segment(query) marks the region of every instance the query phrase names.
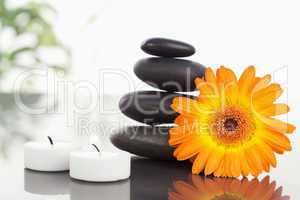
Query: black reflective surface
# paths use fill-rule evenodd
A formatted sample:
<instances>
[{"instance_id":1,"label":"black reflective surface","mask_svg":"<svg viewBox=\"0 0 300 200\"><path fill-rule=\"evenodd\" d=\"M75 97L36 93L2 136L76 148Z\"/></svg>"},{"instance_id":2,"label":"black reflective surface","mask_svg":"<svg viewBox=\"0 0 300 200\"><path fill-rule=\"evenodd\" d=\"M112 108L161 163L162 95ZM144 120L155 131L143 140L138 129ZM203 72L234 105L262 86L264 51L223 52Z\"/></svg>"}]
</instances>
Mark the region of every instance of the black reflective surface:
<instances>
[{"instance_id":1,"label":"black reflective surface","mask_svg":"<svg viewBox=\"0 0 300 200\"><path fill-rule=\"evenodd\" d=\"M24 172L24 188L25 192L35 195L41 195L45 197L62 197L59 195L66 195L61 199L82 200L95 200L97 199L110 200L120 199L125 200L186 200L242 200L250 199L257 200L261 199L272 200L286 200L291 198L287 195L284 195L284 191L282 187L278 186L275 181L272 181L269 176L265 176L260 179L247 179L219 178L194 175L190 174L190 163L169 161L157 161L148 159L136 158L132 158L132 174L130 179L118 182L106 183L92 183L74 180L69 177L68 172L56 173L49 173L37 172L25 169Z\"/></svg>"}]
</instances>

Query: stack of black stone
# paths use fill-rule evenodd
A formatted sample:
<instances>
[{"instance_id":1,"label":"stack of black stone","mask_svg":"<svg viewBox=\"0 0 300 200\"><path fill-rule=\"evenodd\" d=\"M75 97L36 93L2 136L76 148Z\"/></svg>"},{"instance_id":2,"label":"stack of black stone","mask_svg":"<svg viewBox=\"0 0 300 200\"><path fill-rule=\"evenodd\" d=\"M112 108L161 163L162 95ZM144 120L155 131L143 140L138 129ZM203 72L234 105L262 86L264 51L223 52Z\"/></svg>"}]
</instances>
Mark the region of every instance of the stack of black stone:
<instances>
[{"instance_id":1,"label":"stack of black stone","mask_svg":"<svg viewBox=\"0 0 300 200\"><path fill-rule=\"evenodd\" d=\"M119 106L123 114L130 118L148 125L149 126L131 126L120 130L114 135L111 138L112 143L118 148L140 156L159 159L173 160L173 150L168 144L169 137L168 132L178 114L172 110L170 106L174 97L181 96L188 96L193 98L193 96L178 93L181 92L190 92L196 89L194 82L196 77L203 77L205 72L205 67L198 63L190 60L178 59L178 57L187 57L195 54L195 49L192 45L182 42L174 40L161 38L152 38L147 40L142 44L141 49L145 52L156 57L151 57L142 59L137 62L134 67L135 75L144 82L163 91L138 91L127 94L120 99Z\"/></svg>"}]
</instances>

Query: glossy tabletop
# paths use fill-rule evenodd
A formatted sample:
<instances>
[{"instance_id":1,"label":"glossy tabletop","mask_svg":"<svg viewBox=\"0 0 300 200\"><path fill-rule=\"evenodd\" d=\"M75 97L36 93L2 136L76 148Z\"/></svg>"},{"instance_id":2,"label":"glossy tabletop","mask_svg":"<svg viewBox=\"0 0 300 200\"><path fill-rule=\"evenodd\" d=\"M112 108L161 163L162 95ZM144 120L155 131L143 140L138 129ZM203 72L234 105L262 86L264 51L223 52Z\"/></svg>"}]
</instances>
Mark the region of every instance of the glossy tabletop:
<instances>
[{"instance_id":1,"label":"glossy tabletop","mask_svg":"<svg viewBox=\"0 0 300 200\"><path fill-rule=\"evenodd\" d=\"M291 199L296 200L300 199L300 179L299 175L300 165L299 157L300 153L299 141L297 139L297 133L290 136L294 150L278 157L278 166L269 173L261 174L256 180L251 177L237 179L206 177L202 175L191 175L191 164L186 162L158 161L133 157L131 163L131 177L127 180L111 183L91 183L74 180L70 178L68 172L56 173L47 173L32 171L24 169L23 146L24 141L28 138L29 134L34 131L39 133L45 129L45 124L55 128L54 132L61 133L64 131L63 126L55 123L48 119L44 123L40 122L43 116L36 117L19 115L16 109L7 106L11 100L7 98L2 115L1 127L0 134L1 138L0 177L0 199L17 200L17 199L28 200L38 200L42 199L61 200L94 200L98 199L109 200L114 200L118 199L125 200L163 200L167 199L172 200L182 200L186 199L193 200L246 200L251 199L255 200L266 199L282 200ZM289 117L292 121L297 122L298 114L300 110L294 110Z\"/></svg>"},{"instance_id":2,"label":"glossy tabletop","mask_svg":"<svg viewBox=\"0 0 300 200\"><path fill-rule=\"evenodd\" d=\"M192 175L190 172L190 164L186 163L167 161L158 161L147 159L133 157L131 163L131 175L130 179L122 181L109 183L93 183L78 181L70 178L68 172L50 173L40 172L23 169L22 156L18 153L17 159L9 162L2 163L0 172L1 176L0 182L1 190L0 195L1 199L16 199L31 200L44 199L67 200L95 200L97 199L110 200L120 199L125 200L140 200L155 199L160 200L167 199L171 200L194 199L201 200L230 199L272 199L276 200L299 199L299 184L297 180L297 174L292 175L290 171L283 171L280 173L263 174L258 179L248 178L241 179L222 178L206 177L202 175Z\"/></svg>"}]
</instances>

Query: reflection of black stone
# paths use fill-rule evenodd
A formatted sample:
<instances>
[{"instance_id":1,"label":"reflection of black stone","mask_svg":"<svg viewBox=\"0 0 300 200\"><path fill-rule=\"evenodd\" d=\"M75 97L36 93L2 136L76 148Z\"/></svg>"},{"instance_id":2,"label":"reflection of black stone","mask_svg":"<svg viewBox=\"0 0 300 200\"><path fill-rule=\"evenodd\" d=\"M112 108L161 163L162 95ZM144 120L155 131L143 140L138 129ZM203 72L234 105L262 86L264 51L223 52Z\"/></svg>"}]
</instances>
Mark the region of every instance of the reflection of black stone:
<instances>
[{"instance_id":1,"label":"reflection of black stone","mask_svg":"<svg viewBox=\"0 0 300 200\"><path fill-rule=\"evenodd\" d=\"M33 194L54 195L65 194L69 194L69 188L70 180L69 173L67 172L39 172L26 169L24 171L24 187L25 191Z\"/></svg>"},{"instance_id":2,"label":"reflection of black stone","mask_svg":"<svg viewBox=\"0 0 300 200\"><path fill-rule=\"evenodd\" d=\"M155 124L174 123L175 118L179 115L174 111L172 110L170 106L174 97L181 96L192 97L190 96L175 93L171 93L154 91L137 91L139 92L134 92L124 95L121 99L119 103L119 107L123 114L124 114L130 118L143 123L150 124Z\"/></svg>"},{"instance_id":3,"label":"reflection of black stone","mask_svg":"<svg viewBox=\"0 0 300 200\"><path fill-rule=\"evenodd\" d=\"M70 200L97 200L101 199L106 200L115 200L119 199L126 200L130 200L130 178L129 180L107 183L93 183L80 181L76 180L72 180L71 185L71 189Z\"/></svg>"},{"instance_id":4,"label":"reflection of black stone","mask_svg":"<svg viewBox=\"0 0 300 200\"><path fill-rule=\"evenodd\" d=\"M124 129L119 130L116 134L111 137L111 142L118 148L125 151L141 156L157 159L173 160L175 158L172 156L173 150L168 144L169 133L168 133L169 127L165 127L137 126L131 126Z\"/></svg>"},{"instance_id":5,"label":"reflection of black stone","mask_svg":"<svg viewBox=\"0 0 300 200\"><path fill-rule=\"evenodd\" d=\"M142 59L135 64L134 71L137 77L143 81L156 88L168 91L194 91L196 88L194 81L196 77L203 77L205 72L205 67L198 63L188 60L168 58L161 58L153 57L151 58Z\"/></svg>"},{"instance_id":6,"label":"reflection of black stone","mask_svg":"<svg viewBox=\"0 0 300 200\"><path fill-rule=\"evenodd\" d=\"M172 187L173 182L180 180L185 180L189 177L191 167L189 162L161 161L146 159L133 158L131 168L132 173L131 178L131 200L164 200L168 199L168 189Z\"/></svg>"},{"instance_id":7,"label":"reflection of black stone","mask_svg":"<svg viewBox=\"0 0 300 200\"><path fill-rule=\"evenodd\" d=\"M185 57L193 55L195 52L195 48L191 45L183 42L170 39L160 38L150 38L143 42L141 49L145 52L149 54L164 57Z\"/></svg>"}]
</instances>

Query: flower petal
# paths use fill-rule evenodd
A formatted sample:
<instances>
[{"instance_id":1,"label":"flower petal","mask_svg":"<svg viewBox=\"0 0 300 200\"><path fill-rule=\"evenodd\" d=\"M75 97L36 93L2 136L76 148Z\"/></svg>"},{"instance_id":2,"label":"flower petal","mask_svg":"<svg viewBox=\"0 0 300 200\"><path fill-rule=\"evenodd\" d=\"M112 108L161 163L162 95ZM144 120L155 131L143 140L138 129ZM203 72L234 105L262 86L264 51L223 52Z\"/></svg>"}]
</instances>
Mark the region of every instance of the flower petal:
<instances>
[{"instance_id":1,"label":"flower petal","mask_svg":"<svg viewBox=\"0 0 300 200\"><path fill-rule=\"evenodd\" d=\"M221 161L224 157L224 149L220 148L215 148L213 154L208 158L207 163L205 167L205 172L204 170L205 175L208 175L214 172L219 166Z\"/></svg>"},{"instance_id":2,"label":"flower petal","mask_svg":"<svg viewBox=\"0 0 300 200\"><path fill-rule=\"evenodd\" d=\"M254 105L256 109L261 109L271 104L275 101L282 95L283 91L279 84L272 84L267 87L257 92L253 93L252 100Z\"/></svg>"},{"instance_id":3,"label":"flower petal","mask_svg":"<svg viewBox=\"0 0 300 200\"><path fill-rule=\"evenodd\" d=\"M231 163L231 170L233 177L237 177L240 176L241 172L241 167L239 159L239 156L237 152L236 151L232 151L231 156L232 156Z\"/></svg>"},{"instance_id":4,"label":"flower petal","mask_svg":"<svg viewBox=\"0 0 300 200\"><path fill-rule=\"evenodd\" d=\"M205 164L206 164L208 158L212 151L212 149L208 147L204 148L203 148L201 152L199 152L199 153L194 163L193 162L192 173L194 174L198 174L205 168Z\"/></svg>"},{"instance_id":5,"label":"flower petal","mask_svg":"<svg viewBox=\"0 0 300 200\"><path fill-rule=\"evenodd\" d=\"M293 125L282 121L277 119L271 118L266 118L264 119L263 120L264 126L268 129L282 133L293 133L296 127Z\"/></svg>"},{"instance_id":6,"label":"flower petal","mask_svg":"<svg viewBox=\"0 0 300 200\"><path fill-rule=\"evenodd\" d=\"M261 153L264 158L265 159L274 167L276 167L277 163L276 157L275 156L272 150L268 145L261 141L256 141L256 143L258 147L259 148Z\"/></svg>"},{"instance_id":7,"label":"flower petal","mask_svg":"<svg viewBox=\"0 0 300 200\"><path fill-rule=\"evenodd\" d=\"M268 144L273 146L277 146L281 149L285 151L290 151L291 149L291 144L289 139L283 134L279 132L271 131L265 131L262 133L258 134L259 137Z\"/></svg>"},{"instance_id":8,"label":"flower petal","mask_svg":"<svg viewBox=\"0 0 300 200\"><path fill-rule=\"evenodd\" d=\"M246 159L247 159L250 170L253 176L257 176L262 170L262 164L259 155L255 150L255 146L254 148L253 145L250 147L249 147L246 149L245 150Z\"/></svg>"},{"instance_id":9,"label":"flower petal","mask_svg":"<svg viewBox=\"0 0 300 200\"><path fill-rule=\"evenodd\" d=\"M261 110L260 113L261 114L265 116L275 116L288 113L289 111L289 106L285 104L273 104Z\"/></svg>"},{"instance_id":10,"label":"flower petal","mask_svg":"<svg viewBox=\"0 0 300 200\"><path fill-rule=\"evenodd\" d=\"M254 93L258 91L267 87L271 80L271 76L269 75L265 75L264 77L260 78L256 78L253 84L252 94L253 93Z\"/></svg>"},{"instance_id":11,"label":"flower petal","mask_svg":"<svg viewBox=\"0 0 300 200\"><path fill-rule=\"evenodd\" d=\"M202 147L201 144L195 136L193 139L179 145L174 152L174 156L178 159L177 160L183 161L181 160L186 160L190 158L199 153Z\"/></svg>"},{"instance_id":12,"label":"flower petal","mask_svg":"<svg viewBox=\"0 0 300 200\"><path fill-rule=\"evenodd\" d=\"M237 82L237 79L235 73L231 70L222 66L219 68L218 68L216 73L217 75L217 85L219 86L219 90L220 92L221 88L227 88L228 86Z\"/></svg>"},{"instance_id":13,"label":"flower petal","mask_svg":"<svg viewBox=\"0 0 300 200\"><path fill-rule=\"evenodd\" d=\"M210 114L212 113L212 109L209 106L205 105L199 104L196 100L185 97L175 97L173 100L171 107L173 110L182 114L193 117L194 116L200 116L206 114Z\"/></svg>"},{"instance_id":14,"label":"flower petal","mask_svg":"<svg viewBox=\"0 0 300 200\"><path fill-rule=\"evenodd\" d=\"M205 72L205 79L207 82L216 83L216 77L213 71L210 67L208 67Z\"/></svg>"},{"instance_id":15,"label":"flower petal","mask_svg":"<svg viewBox=\"0 0 300 200\"><path fill-rule=\"evenodd\" d=\"M249 89L250 89L253 82L254 82L255 74L255 67L253 66L249 66L249 67L245 69L240 78L238 82L239 86L239 94L242 95L248 95L249 93Z\"/></svg>"},{"instance_id":16,"label":"flower petal","mask_svg":"<svg viewBox=\"0 0 300 200\"><path fill-rule=\"evenodd\" d=\"M239 159L240 161L241 171L243 175L244 176L248 176L250 172L250 168L247 162L247 160L243 149L239 154L240 159Z\"/></svg>"}]
</instances>

